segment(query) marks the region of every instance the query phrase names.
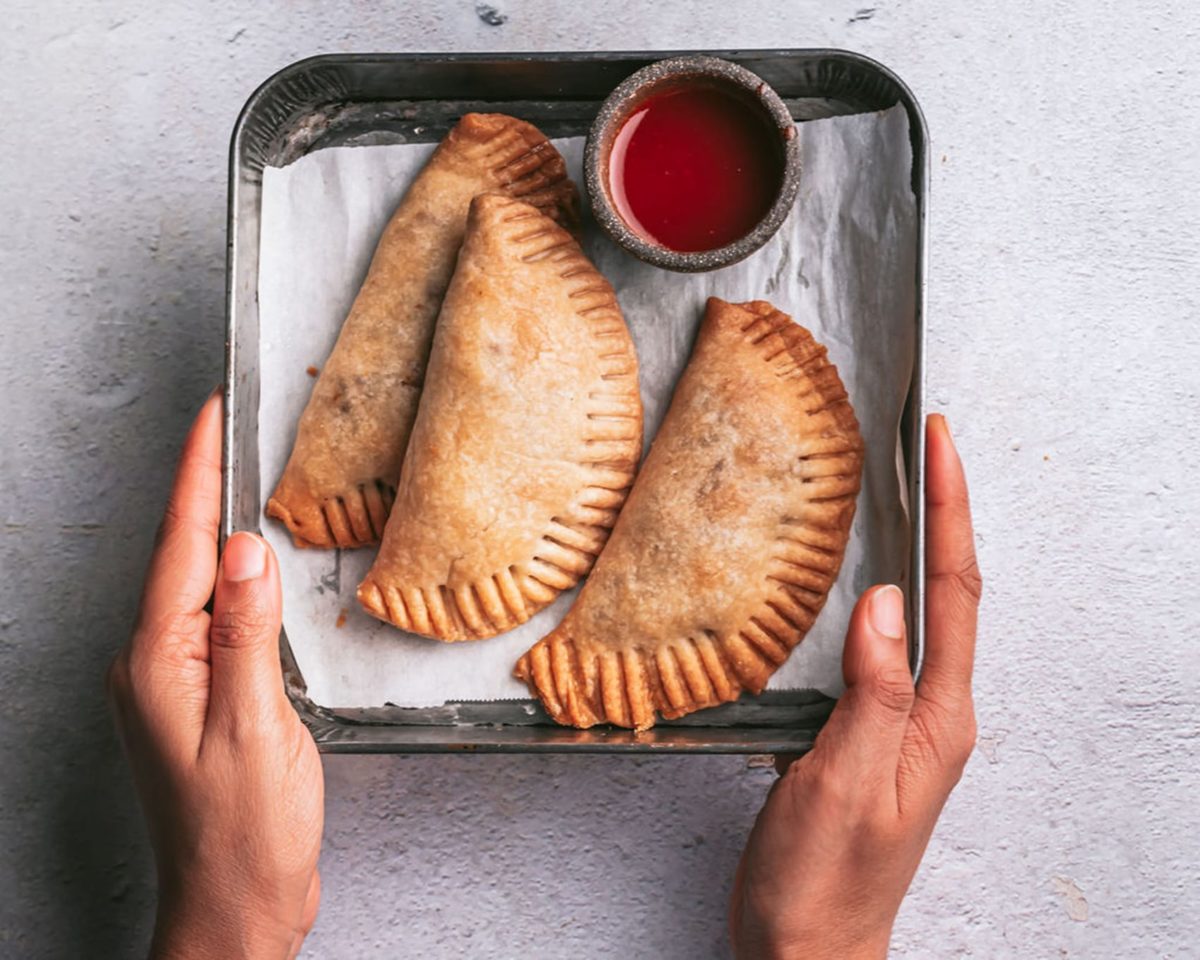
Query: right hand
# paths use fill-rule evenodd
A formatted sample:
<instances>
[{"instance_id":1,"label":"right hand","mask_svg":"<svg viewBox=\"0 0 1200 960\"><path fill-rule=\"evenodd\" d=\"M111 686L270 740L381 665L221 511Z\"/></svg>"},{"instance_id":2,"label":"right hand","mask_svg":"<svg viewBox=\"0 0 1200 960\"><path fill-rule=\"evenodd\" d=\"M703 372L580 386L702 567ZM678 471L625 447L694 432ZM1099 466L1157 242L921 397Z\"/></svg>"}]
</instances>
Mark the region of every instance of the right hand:
<instances>
[{"instance_id":1,"label":"right hand","mask_svg":"<svg viewBox=\"0 0 1200 960\"><path fill-rule=\"evenodd\" d=\"M902 594L895 586L874 587L863 595L853 613L844 649L843 668L847 689L807 756L775 758L780 774L754 827L735 880L730 923L735 955L752 960L787 958L822 960L885 957L894 919L946 799L958 781L976 740L971 684L981 583L976 564L966 482L943 417L933 416L927 424L926 485L926 580L927 644L919 683L914 687L908 665Z\"/></svg>"}]
</instances>

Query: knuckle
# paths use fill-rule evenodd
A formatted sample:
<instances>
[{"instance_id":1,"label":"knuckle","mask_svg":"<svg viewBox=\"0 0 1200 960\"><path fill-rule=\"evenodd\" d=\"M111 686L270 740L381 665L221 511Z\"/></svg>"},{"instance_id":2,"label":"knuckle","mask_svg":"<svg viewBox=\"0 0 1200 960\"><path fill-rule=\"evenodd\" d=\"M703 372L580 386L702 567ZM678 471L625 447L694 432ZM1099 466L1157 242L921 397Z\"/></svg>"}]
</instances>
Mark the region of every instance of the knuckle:
<instances>
[{"instance_id":1,"label":"knuckle","mask_svg":"<svg viewBox=\"0 0 1200 960\"><path fill-rule=\"evenodd\" d=\"M942 767L951 786L957 785L962 779L971 751L961 751L955 746L949 753Z\"/></svg>"},{"instance_id":2,"label":"knuckle","mask_svg":"<svg viewBox=\"0 0 1200 960\"><path fill-rule=\"evenodd\" d=\"M917 742L924 764L942 771L957 783L973 751L977 736L976 724L972 707L968 701L960 705L945 706L930 702L927 710L914 715L913 720L918 732Z\"/></svg>"},{"instance_id":3,"label":"knuckle","mask_svg":"<svg viewBox=\"0 0 1200 960\"><path fill-rule=\"evenodd\" d=\"M265 636L278 634L278 622L269 612L254 605L245 604L214 611L210 629L210 639L212 643L232 648L244 647L260 642Z\"/></svg>"},{"instance_id":4,"label":"knuckle","mask_svg":"<svg viewBox=\"0 0 1200 960\"><path fill-rule=\"evenodd\" d=\"M978 602L982 598L983 580L976 557L972 555L968 564L964 570L960 572L959 577L961 586L974 601Z\"/></svg>"},{"instance_id":5,"label":"knuckle","mask_svg":"<svg viewBox=\"0 0 1200 960\"><path fill-rule=\"evenodd\" d=\"M310 889L301 918L301 931L304 936L308 935L314 926L318 914L320 899L320 881L319 874L314 874L314 878L310 885Z\"/></svg>"},{"instance_id":6,"label":"knuckle","mask_svg":"<svg viewBox=\"0 0 1200 960\"><path fill-rule=\"evenodd\" d=\"M915 768L921 771L923 775L931 775L946 765L944 755L946 747L936 726L924 712L914 713L910 720L916 735L905 743L905 752L909 757Z\"/></svg>"},{"instance_id":7,"label":"knuckle","mask_svg":"<svg viewBox=\"0 0 1200 960\"><path fill-rule=\"evenodd\" d=\"M109 705L120 726L130 722L133 718L146 717L163 695L162 684L156 674L156 667L151 657L135 652L124 651L113 660L106 676L106 687Z\"/></svg>"},{"instance_id":8,"label":"knuckle","mask_svg":"<svg viewBox=\"0 0 1200 960\"><path fill-rule=\"evenodd\" d=\"M808 785L814 800L823 808L834 811L846 811L851 807L853 799L853 792L846 778L842 775L827 768L818 776L811 779Z\"/></svg>"},{"instance_id":9,"label":"knuckle","mask_svg":"<svg viewBox=\"0 0 1200 960\"><path fill-rule=\"evenodd\" d=\"M953 770L960 775L974 752L977 740L977 727L973 713L970 713L965 720L959 724L957 734L951 746L949 759Z\"/></svg>"},{"instance_id":10,"label":"knuckle","mask_svg":"<svg viewBox=\"0 0 1200 960\"><path fill-rule=\"evenodd\" d=\"M176 496L172 494L165 505L163 515L156 533L157 542L161 543L173 532L194 527L208 529L207 521L197 518L185 505L181 505Z\"/></svg>"},{"instance_id":11,"label":"knuckle","mask_svg":"<svg viewBox=\"0 0 1200 960\"><path fill-rule=\"evenodd\" d=\"M897 666L880 667L872 677L870 684L872 695L877 702L890 712L907 713L912 707L915 697L913 679L906 667Z\"/></svg>"},{"instance_id":12,"label":"knuckle","mask_svg":"<svg viewBox=\"0 0 1200 960\"><path fill-rule=\"evenodd\" d=\"M161 549L174 532L178 530L187 523L188 518L181 510L173 495L168 499L155 533L154 545L156 550Z\"/></svg>"},{"instance_id":13,"label":"knuckle","mask_svg":"<svg viewBox=\"0 0 1200 960\"><path fill-rule=\"evenodd\" d=\"M835 757L825 756L805 771L806 775L796 781L804 796L806 804L810 804L820 815L858 823L870 817L875 794L850 768Z\"/></svg>"},{"instance_id":14,"label":"knuckle","mask_svg":"<svg viewBox=\"0 0 1200 960\"><path fill-rule=\"evenodd\" d=\"M976 605L981 601L983 586L983 581L976 557L972 554L961 569L951 571L940 576L950 582L959 593Z\"/></svg>"},{"instance_id":15,"label":"knuckle","mask_svg":"<svg viewBox=\"0 0 1200 960\"><path fill-rule=\"evenodd\" d=\"M156 646L163 642L183 639L194 634L196 629L196 614L175 609L159 610L150 608L145 602L139 609L135 630L135 634L152 638Z\"/></svg>"},{"instance_id":16,"label":"knuckle","mask_svg":"<svg viewBox=\"0 0 1200 960\"><path fill-rule=\"evenodd\" d=\"M973 749L977 739L977 722L974 711L973 704L969 701L964 704L963 713L960 719L960 728L963 736L969 748Z\"/></svg>"},{"instance_id":17,"label":"knuckle","mask_svg":"<svg viewBox=\"0 0 1200 960\"><path fill-rule=\"evenodd\" d=\"M871 784L870 778L862 779L846 768L826 765L809 778L805 784L805 800L820 818L828 818L827 822L837 822L851 824L860 829L877 818L879 792Z\"/></svg>"},{"instance_id":18,"label":"knuckle","mask_svg":"<svg viewBox=\"0 0 1200 960\"><path fill-rule=\"evenodd\" d=\"M845 805L849 798L850 793L845 777L841 775L828 750L823 750L818 747L804 758L804 762L793 763L784 777L799 791L812 801L819 804L837 807Z\"/></svg>"},{"instance_id":19,"label":"knuckle","mask_svg":"<svg viewBox=\"0 0 1200 960\"><path fill-rule=\"evenodd\" d=\"M154 684L154 668L148 657L143 655L130 658L126 674L126 694L129 700L141 702Z\"/></svg>"}]
</instances>

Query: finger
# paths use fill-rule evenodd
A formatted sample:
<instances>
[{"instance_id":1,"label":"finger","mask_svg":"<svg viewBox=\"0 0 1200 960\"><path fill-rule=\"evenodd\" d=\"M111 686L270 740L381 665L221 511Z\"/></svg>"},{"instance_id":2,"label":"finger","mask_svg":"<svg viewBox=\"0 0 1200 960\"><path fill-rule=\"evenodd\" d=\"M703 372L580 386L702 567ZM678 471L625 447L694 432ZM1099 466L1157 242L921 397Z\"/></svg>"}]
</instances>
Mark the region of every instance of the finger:
<instances>
[{"instance_id":1,"label":"finger","mask_svg":"<svg viewBox=\"0 0 1200 960\"><path fill-rule=\"evenodd\" d=\"M221 396L215 391L200 411L185 441L174 481L147 574L139 615L139 624L150 628L137 630L131 644L134 648L152 646L179 636L179 631L155 629L155 625L170 621L183 622L201 615L212 593L216 569L216 556L221 496Z\"/></svg>"},{"instance_id":2,"label":"finger","mask_svg":"<svg viewBox=\"0 0 1200 960\"><path fill-rule=\"evenodd\" d=\"M847 782L886 780L893 783L900 747L914 698L913 682L908 662L903 594L898 587L888 585L871 588L859 599L851 618L843 654L843 672L847 688L813 747L822 763L847 776Z\"/></svg>"},{"instance_id":3,"label":"finger","mask_svg":"<svg viewBox=\"0 0 1200 960\"><path fill-rule=\"evenodd\" d=\"M967 488L962 466L943 416L930 416L926 426L926 647L910 727L904 745L897 779L900 808L923 811L926 817L936 817L947 794L959 777L975 743L975 724L971 690L981 583L976 562Z\"/></svg>"},{"instance_id":4,"label":"finger","mask_svg":"<svg viewBox=\"0 0 1200 960\"><path fill-rule=\"evenodd\" d=\"M964 473L944 417L933 414L926 424L926 647L918 688L918 699L950 705L970 702L981 582L976 560L968 494Z\"/></svg>"},{"instance_id":5,"label":"finger","mask_svg":"<svg viewBox=\"0 0 1200 960\"><path fill-rule=\"evenodd\" d=\"M237 732L238 727L257 723L287 701L283 691L278 645L281 617L281 595L277 561L265 540L249 532L239 532L229 537L221 561L214 599L210 637L211 689L206 734L230 735Z\"/></svg>"}]
</instances>

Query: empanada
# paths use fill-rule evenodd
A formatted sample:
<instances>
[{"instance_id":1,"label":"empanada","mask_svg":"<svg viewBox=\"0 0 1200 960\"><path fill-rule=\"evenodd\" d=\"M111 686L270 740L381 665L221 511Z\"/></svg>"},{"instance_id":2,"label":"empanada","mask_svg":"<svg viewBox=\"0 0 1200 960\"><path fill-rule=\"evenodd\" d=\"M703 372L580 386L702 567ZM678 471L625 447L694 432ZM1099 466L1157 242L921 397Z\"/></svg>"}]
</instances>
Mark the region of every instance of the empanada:
<instances>
[{"instance_id":1,"label":"empanada","mask_svg":"<svg viewBox=\"0 0 1200 960\"><path fill-rule=\"evenodd\" d=\"M472 197L493 190L522 199L573 228L577 223L577 192L557 151L532 124L501 114L467 114L448 134L404 196L382 235L366 277L300 419L292 455L265 511L286 524L298 546L353 547L377 542L385 525L422 386L434 324L455 263Z\"/></svg>"},{"instance_id":2,"label":"empanada","mask_svg":"<svg viewBox=\"0 0 1200 960\"><path fill-rule=\"evenodd\" d=\"M515 670L557 722L584 728L603 722L641 729L654 725L656 712L670 719L760 690L813 623L839 571L860 485L863 449L856 419L836 370L810 333L765 301L734 304L711 298L692 355L678 384L668 412L603 554L563 622L522 657Z\"/></svg>"},{"instance_id":3,"label":"empanada","mask_svg":"<svg viewBox=\"0 0 1200 960\"><path fill-rule=\"evenodd\" d=\"M605 541L631 485L641 449L642 415L634 348L610 285L588 260L572 236L531 205L495 194L474 199L463 247L437 323L424 390L397 487L396 500L377 559L357 593L367 611L403 629L446 641L489 637L523 622L586 574Z\"/></svg>"}]
</instances>

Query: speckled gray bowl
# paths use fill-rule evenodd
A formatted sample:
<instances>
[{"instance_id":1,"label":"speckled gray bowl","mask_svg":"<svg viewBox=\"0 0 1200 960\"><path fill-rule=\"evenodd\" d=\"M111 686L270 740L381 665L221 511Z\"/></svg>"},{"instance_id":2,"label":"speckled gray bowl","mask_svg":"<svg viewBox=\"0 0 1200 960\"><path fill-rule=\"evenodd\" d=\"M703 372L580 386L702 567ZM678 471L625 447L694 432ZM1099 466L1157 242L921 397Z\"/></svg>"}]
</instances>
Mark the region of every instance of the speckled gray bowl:
<instances>
[{"instance_id":1,"label":"speckled gray bowl","mask_svg":"<svg viewBox=\"0 0 1200 960\"><path fill-rule=\"evenodd\" d=\"M617 86L603 103L588 135L584 164L586 185L595 219L616 242L636 257L657 266L680 272L700 272L721 268L742 260L761 247L778 230L792 208L799 185L801 166L800 150L793 119L780 97L759 76L734 62L707 56L686 56L659 61L638 70ZM663 89L695 77L737 88L751 101L756 102L777 129L785 158L778 193L770 209L752 230L734 242L710 251L675 251L634 232L616 210L608 190L608 165L612 144L623 123L645 99Z\"/></svg>"}]
</instances>

